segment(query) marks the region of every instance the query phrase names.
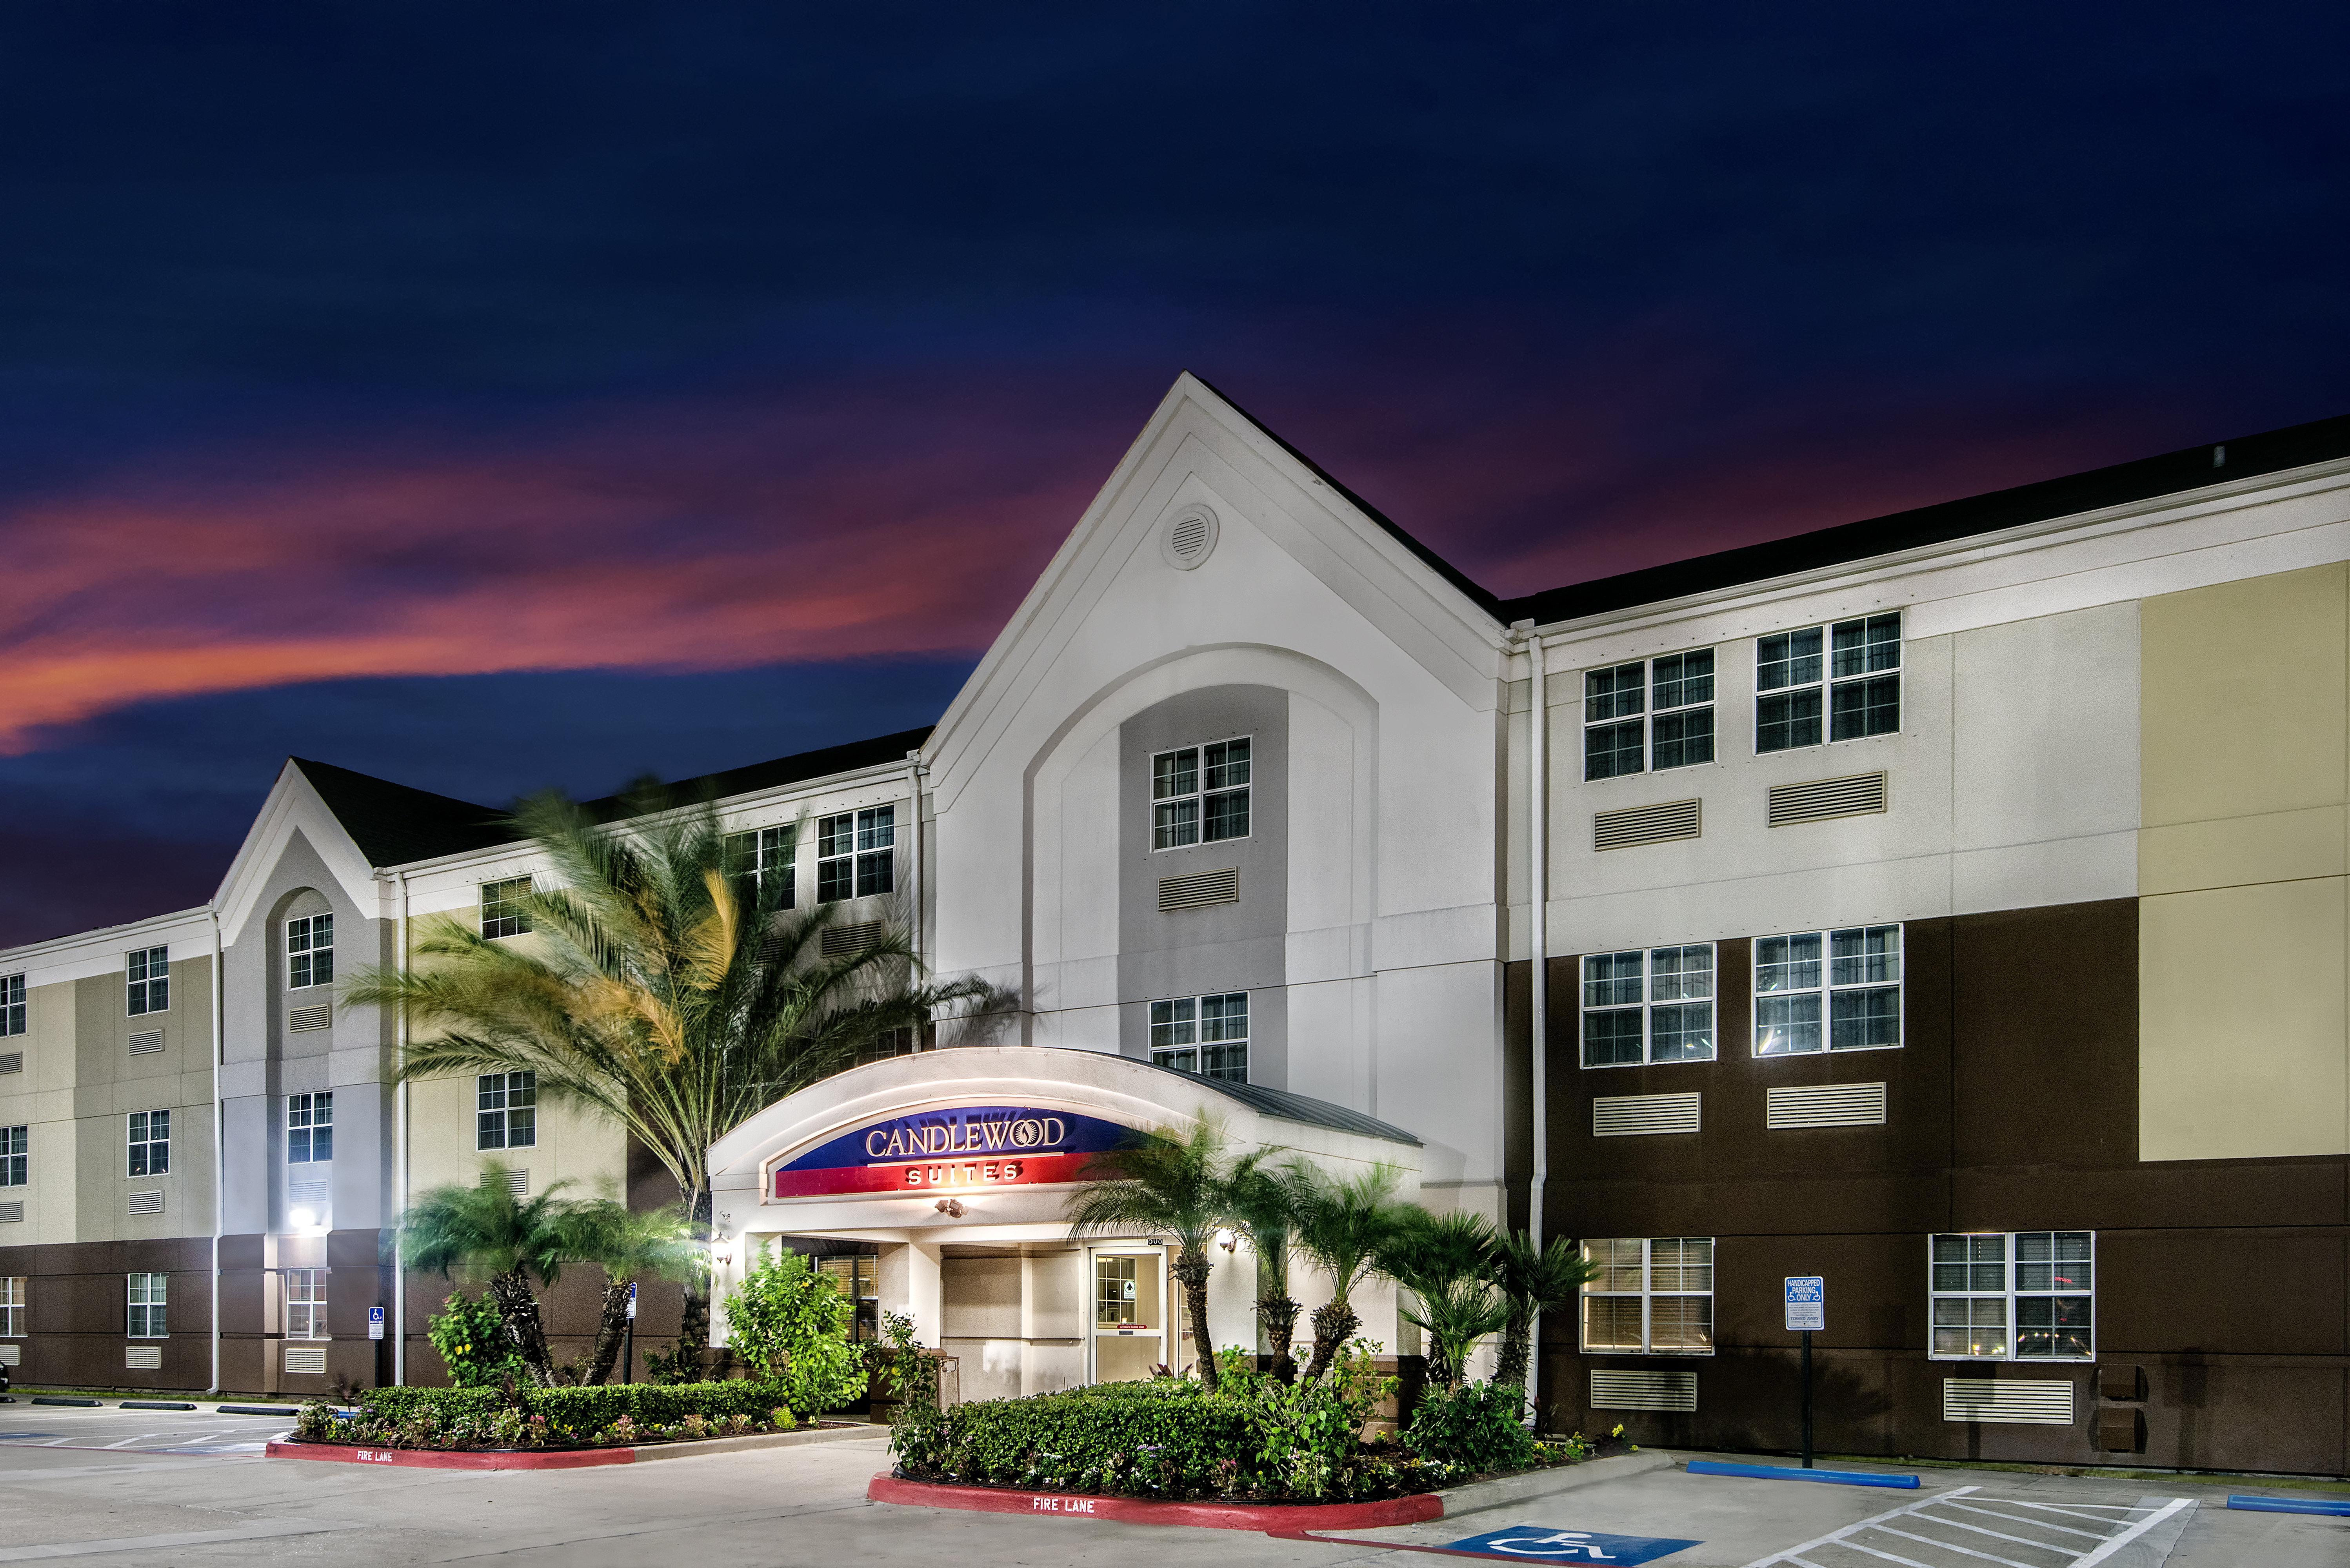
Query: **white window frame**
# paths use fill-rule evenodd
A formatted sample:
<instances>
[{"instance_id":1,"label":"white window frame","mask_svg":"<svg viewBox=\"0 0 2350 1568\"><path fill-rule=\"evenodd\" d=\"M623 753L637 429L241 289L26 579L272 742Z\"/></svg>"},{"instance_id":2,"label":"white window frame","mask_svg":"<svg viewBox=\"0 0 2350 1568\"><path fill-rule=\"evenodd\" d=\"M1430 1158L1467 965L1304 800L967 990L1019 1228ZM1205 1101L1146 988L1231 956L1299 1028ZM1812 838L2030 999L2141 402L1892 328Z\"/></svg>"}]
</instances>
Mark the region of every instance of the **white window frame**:
<instances>
[{"instance_id":1,"label":"white window frame","mask_svg":"<svg viewBox=\"0 0 2350 1568\"><path fill-rule=\"evenodd\" d=\"M886 895L895 892L895 804L891 803L819 817L817 836L817 903L826 904L850 898Z\"/></svg>"},{"instance_id":2,"label":"white window frame","mask_svg":"<svg viewBox=\"0 0 2350 1568\"><path fill-rule=\"evenodd\" d=\"M1583 777L1586 782L1711 764L1719 759L1718 688L1719 661L1715 649L1709 647L1586 670L1583 705L1584 732ZM1594 731L1615 731L1628 725L1639 730L1639 765L1595 774ZM1664 762L1657 732L1659 720L1679 719L1683 722L1682 745L1689 743L1686 724L1700 713L1704 717L1704 757ZM1628 693L1619 688L1604 694L1595 690L1603 678L1637 682ZM1705 661L1706 670L1694 675L1687 670L1688 661L1700 658ZM1704 697L1691 701L1688 687L1702 681ZM1659 666L1673 666L1670 675L1660 674ZM1595 711L1604 702L1607 711L1595 718ZM1668 695L1679 699L1669 704L1660 700ZM1630 708L1624 705L1627 694L1633 700Z\"/></svg>"},{"instance_id":3,"label":"white window frame","mask_svg":"<svg viewBox=\"0 0 2350 1568\"><path fill-rule=\"evenodd\" d=\"M127 1275L127 1338L168 1338L168 1273L134 1271Z\"/></svg>"},{"instance_id":4,"label":"white window frame","mask_svg":"<svg viewBox=\"0 0 2350 1568\"><path fill-rule=\"evenodd\" d=\"M171 1128L172 1111L165 1107L126 1114L126 1175L136 1178L157 1177L170 1174ZM143 1169L140 1152L144 1151Z\"/></svg>"},{"instance_id":5,"label":"white window frame","mask_svg":"<svg viewBox=\"0 0 2350 1568\"><path fill-rule=\"evenodd\" d=\"M2095 1231L2083 1230L2053 1230L2026 1231L1935 1233L1928 1237L1929 1359L1946 1361L1997 1361L2076 1365L2096 1360ZM2079 1354L2025 1354L2022 1350L2021 1303L2076 1298L2088 1304L2087 1348ZM2000 1329L2003 1345L1995 1351L1941 1349L1945 1334L1994 1326ZM1970 1324L1944 1324L1943 1317L1959 1302L1970 1303ZM1967 1243L1971 1255L1967 1261L1945 1261L1945 1243ZM2023 1259L2026 1241L2045 1238L2048 1258ZM2087 1256L2064 1261L2054 1255L2077 1238ZM2057 1271L2069 1268L2086 1273L2085 1286L2074 1273L2065 1288L2056 1288ZM1976 1314L1971 1303L1998 1307L1995 1325ZM1951 1270L1967 1271L1964 1289L1944 1287L1957 1282ZM1981 1256L1995 1241L2001 1255L1995 1262ZM2047 1276L2025 1273L2032 1269L2047 1269Z\"/></svg>"},{"instance_id":6,"label":"white window frame","mask_svg":"<svg viewBox=\"0 0 2350 1568\"><path fill-rule=\"evenodd\" d=\"M0 1127L0 1188L17 1188L29 1185L29 1123Z\"/></svg>"},{"instance_id":7,"label":"white window frame","mask_svg":"<svg viewBox=\"0 0 2350 1568\"><path fill-rule=\"evenodd\" d=\"M535 1070L482 1075L476 1076L476 1151L536 1147L537 1090ZM515 1137L515 1112L526 1109L530 1114L526 1137ZM516 1106L513 1098L517 1093L529 1096L527 1105ZM498 1142L484 1141L494 1125Z\"/></svg>"},{"instance_id":8,"label":"white window frame","mask_svg":"<svg viewBox=\"0 0 2350 1568\"><path fill-rule=\"evenodd\" d=\"M17 973L11 975L0 975L0 1037L18 1036L28 1033L28 1017L26 974Z\"/></svg>"},{"instance_id":9,"label":"white window frame","mask_svg":"<svg viewBox=\"0 0 2350 1568\"><path fill-rule=\"evenodd\" d=\"M170 985L168 945L130 950L125 957L126 993L126 1011L131 1017L168 1012Z\"/></svg>"},{"instance_id":10,"label":"white window frame","mask_svg":"<svg viewBox=\"0 0 2350 1568\"><path fill-rule=\"evenodd\" d=\"M334 916L330 913L289 918L285 924L288 989L305 989L331 984L334 977Z\"/></svg>"},{"instance_id":11,"label":"white window frame","mask_svg":"<svg viewBox=\"0 0 2350 1568\"><path fill-rule=\"evenodd\" d=\"M1151 848L1153 853L1251 838L1253 826L1253 733L1170 748L1151 754L1149 767ZM1232 831L1232 803L1237 801L1240 831ZM1222 817L1211 819L1211 806L1222 805ZM1211 824L1226 830L1209 834ZM1236 746L1243 753L1235 759L1231 753ZM1190 758L1188 772L1180 759Z\"/></svg>"},{"instance_id":12,"label":"white window frame","mask_svg":"<svg viewBox=\"0 0 2350 1568\"><path fill-rule=\"evenodd\" d=\"M1755 754L1762 755L1900 732L1903 701L1901 673L1906 630L1902 612L1897 609L1767 634L1755 639L1756 698L1753 745ZM1838 696L1858 694L1866 715L1866 693L1871 683L1890 683L1892 724L1887 727L1839 734ZM1808 720L1818 727L1816 738L1764 746L1765 712L1775 700L1785 698L1791 706L1808 693L1814 704ZM1768 684L1774 670L1783 670L1775 684ZM1765 658L1766 651L1780 651L1782 658ZM1802 639L1814 639L1806 649ZM1876 634L1889 628L1889 638Z\"/></svg>"},{"instance_id":13,"label":"white window frame","mask_svg":"<svg viewBox=\"0 0 2350 1568\"><path fill-rule=\"evenodd\" d=\"M1814 931L1782 933L1752 939L1752 1035L1749 1047L1753 1056L1773 1058L1903 1048L1906 1044L1907 963L1906 923L1877 922ZM1834 1044L1836 997L1888 991L1895 992L1895 1041L1839 1046ZM1766 1001L1816 997L1820 1044L1814 1047L1765 1049L1765 1013ZM1783 984L1764 990L1766 943L1807 940L1818 942L1818 983L1807 986ZM1895 975L1891 980L1860 978L1837 981L1838 963L1866 965L1869 954L1838 956L1834 951L1838 938L1857 936L1865 942L1869 934L1892 931Z\"/></svg>"},{"instance_id":14,"label":"white window frame","mask_svg":"<svg viewBox=\"0 0 2350 1568\"><path fill-rule=\"evenodd\" d=\"M1579 965L1578 1023L1581 1064L1589 1069L1714 1061L1719 1057L1719 955L1717 943L1688 943L1584 955ZM1656 1057L1657 1015L1659 1009L1679 1009L1700 1004L1706 1009L1708 1044L1702 1054ZM1595 1062L1591 1057L1592 1034L1590 1022L1595 1014L1619 1014L1638 1012L1640 1022L1641 1055L1633 1062ZM1595 985L1621 985L1623 977L1595 977L1592 971L1596 961L1634 960L1639 966L1638 1001L1592 1002ZM1679 962L1698 952L1705 954L1704 989L1701 994L1688 993L1692 971L1682 970L1670 976L1659 975L1659 961L1670 954Z\"/></svg>"},{"instance_id":15,"label":"white window frame","mask_svg":"<svg viewBox=\"0 0 2350 1568\"><path fill-rule=\"evenodd\" d=\"M1581 1288L1583 1303L1578 1309L1578 1342L1586 1354L1688 1356L1710 1356L1715 1354L1715 1321L1714 1303L1718 1247L1713 1237L1589 1238L1581 1244L1583 1258L1599 1266L1599 1275ZM1640 1303L1640 1345L1637 1349L1592 1343L1591 1327L1594 1301L1618 1302L1636 1299ZM1657 1346L1656 1303L1659 1300L1702 1301L1703 1343L1701 1346L1680 1345ZM1704 1289L1687 1289L1685 1282L1664 1289L1657 1288L1659 1246L1676 1249L1666 1267L1683 1271L1700 1267L1705 1272ZM1620 1282L1620 1270L1632 1267L1638 1270L1638 1288L1625 1288ZM1691 1262L1686 1249L1701 1245L1703 1262ZM1622 1249L1637 1248L1637 1264Z\"/></svg>"},{"instance_id":16,"label":"white window frame","mask_svg":"<svg viewBox=\"0 0 2350 1568\"><path fill-rule=\"evenodd\" d=\"M333 1157L333 1091L287 1095L286 1103L286 1159L289 1165L330 1163Z\"/></svg>"},{"instance_id":17,"label":"white window frame","mask_svg":"<svg viewBox=\"0 0 2350 1568\"><path fill-rule=\"evenodd\" d=\"M20 1339L27 1337L29 1276L0 1276L0 1339Z\"/></svg>"},{"instance_id":18,"label":"white window frame","mask_svg":"<svg viewBox=\"0 0 2350 1568\"><path fill-rule=\"evenodd\" d=\"M529 933L533 926L526 901L535 891L535 878L528 875L484 882L480 885L479 923L483 938L495 940Z\"/></svg>"},{"instance_id":19,"label":"white window frame","mask_svg":"<svg viewBox=\"0 0 2350 1568\"><path fill-rule=\"evenodd\" d=\"M1149 1004L1150 1060L1153 1064L1210 1078L1213 1081L1248 1082L1248 1051L1250 1036L1249 992L1239 991L1187 997L1153 1000ZM1201 1065L1206 1051L1220 1047L1225 1059L1212 1073ZM1214 1039L1205 1037L1212 1028Z\"/></svg>"},{"instance_id":20,"label":"white window frame","mask_svg":"<svg viewBox=\"0 0 2350 1568\"><path fill-rule=\"evenodd\" d=\"M284 1339L321 1342L329 1338L327 1323L328 1270L323 1268L283 1270L281 1273L284 1312Z\"/></svg>"},{"instance_id":21,"label":"white window frame","mask_svg":"<svg viewBox=\"0 0 2350 1568\"><path fill-rule=\"evenodd\" d=\"M777 909L789 909L796 906L796 824L783 824L729 834L723 838L727 874L735 879L750 878L763 884L772 878L780 890Z\"/></svg>"}]
</instances>

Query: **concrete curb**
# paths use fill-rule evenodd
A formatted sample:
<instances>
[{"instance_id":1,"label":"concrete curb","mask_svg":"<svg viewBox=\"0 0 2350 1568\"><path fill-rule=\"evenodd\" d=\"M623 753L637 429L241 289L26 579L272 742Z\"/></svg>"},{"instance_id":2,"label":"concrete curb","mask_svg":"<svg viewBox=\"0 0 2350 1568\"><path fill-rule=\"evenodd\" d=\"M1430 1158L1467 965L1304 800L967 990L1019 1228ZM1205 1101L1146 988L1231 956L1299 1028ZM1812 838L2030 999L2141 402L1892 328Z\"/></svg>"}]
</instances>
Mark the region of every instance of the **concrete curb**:
<instances>
[{"instance_id":1,"label":"concrete curb","mask_svg":"<svg viewBox=\"0 0 2350 1568\"><path fill-rule=\"evenodd\" d=\"M1442 1516L1444 1501L1433 1492L1356 1503L1292 1505L1156 1501L1121 1496L1029 1491L917 1482L885 1474L875 1476L868 1490L868 1501L913 1506L1016 1514L1045 1518L1077 1519L1248 1531L1280 1536L1296 1536L1307 1532L1362 1530L1419 1522Z\"/></svg>"},{"instance_id":2,"label":"concrete curb","mask_svg":"<svg viewBox=\"0 0 2350 1568\"><path fill-rule=\"evenodd\" d=\"M814 1428L691 1442L645 1446L635 1450L638 1463L714 1456L720 1454L830 1442L888 1438L889 1428L884 1426L864 1424L839 1428Z\"/></svg>"},{"instance_id":3,"label":"concrete curb","mask_svg":"<svg viewBox=\"0 0 2350 1568\"><path fill-rule=\"evenodd\" d=\"M478 1470L534 1470L578 1469L710 1456L717 1454L872 1437L887 1432L885 1428L854 1426L627 1447L546 1451L459 1451L368 1447L283 1440L267 1443L265 1457L315 1461Z\"/></svg>"},{"instance_id":4,"label":"concrete curb","mask_svg":"<svg viewBox=\"0 0 2350 1568\"><path fill-rule=\"evenodd\" d=\"M1670 1454L1657 1450L1645 1450L1556 1469L1532 1471L1470 1483L1434 1494L1444 1500L1443 1518L1506 1506L1614 1480L1673 1468L1677 1461Z\"/></svg>"}]
</instances>

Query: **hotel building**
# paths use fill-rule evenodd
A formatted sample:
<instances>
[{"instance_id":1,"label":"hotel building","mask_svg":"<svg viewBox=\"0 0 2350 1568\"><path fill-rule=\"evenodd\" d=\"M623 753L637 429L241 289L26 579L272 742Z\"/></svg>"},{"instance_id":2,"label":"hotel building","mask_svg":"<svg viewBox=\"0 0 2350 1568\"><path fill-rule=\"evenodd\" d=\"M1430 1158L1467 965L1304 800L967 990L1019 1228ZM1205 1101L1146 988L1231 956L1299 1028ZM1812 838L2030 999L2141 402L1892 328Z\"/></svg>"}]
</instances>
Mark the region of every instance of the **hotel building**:
<instances>
[{"instance_id":1,"label":"hotel building","mask_svg":"<svg viewBox=\"0 0 2350 1568\"><path fill-rule=\"evenodd\" d=\"M1795 1336L1783 1328L1783 1280L1820 1275L1819 1442L1837 1452L2343 1474L2350 1451L2350 419L2285 430L1508 600L1478 587L1203 383L1181 377L937 726L696 780L805 902L842 901L837 930L903 919L935 971L984 975L1018 1001L991 1033L862 1064L767 1108L713 1149L723 1273L783 1238L957 1355L965 1397L1036 1391L1191 1360L1170 1309L1164 1238L1069 1240L1059 1203L1084 1155L1131 1128L1212 1114L1240 1144L1293 1149L1337 1169L1391 1163L1411 1197L1578 1240L1601 1269L1581 1303L1543 1324L1540 1400L1553 1423L1669 1444L1785 1449L1795 1442ZM618 1131L501 1077L390 1085L399 1022L335 1002L336 977L399 960L414 920L447 912L519 936L515 894L547 872L484 807L294 759L208 906L0 952L0 1358L24 1381L293 1393L441 1373L421 1329L449 1284L395 1268L388 1229L410 1195L507 1158L533 1191L562 1179L658 1202L663 1179ZM1211 1281L1214 1337L1254 1339L1244 1247ZM552 1303L561 1355L585 1343L593 1281L567 1278ZM1371 1337L1415 1352L1390 1289L1358 1301ZM675 1327L674 1294L650 1292L639 1350Z\"/></svg>"}]
</instances>

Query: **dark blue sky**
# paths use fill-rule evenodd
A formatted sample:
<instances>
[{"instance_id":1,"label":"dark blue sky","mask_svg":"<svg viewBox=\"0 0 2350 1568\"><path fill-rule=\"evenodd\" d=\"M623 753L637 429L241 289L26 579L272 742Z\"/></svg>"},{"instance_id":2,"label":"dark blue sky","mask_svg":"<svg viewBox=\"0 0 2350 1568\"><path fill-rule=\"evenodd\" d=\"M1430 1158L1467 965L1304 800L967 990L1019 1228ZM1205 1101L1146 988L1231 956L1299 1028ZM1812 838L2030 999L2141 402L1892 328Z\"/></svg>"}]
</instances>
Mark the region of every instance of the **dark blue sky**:
<instances>
[{"instance_id":1,"label":"dark blue sky","mask_svg":"<svg viewBox=\"0 0 2350 1568\"><path fill-rule=\"evenodd\" d=\"M547 784L598 794L647 767L675 777L932 718L1180 369L1201 372L1483 582L1510 593L2346 410L2345 11L2338 5L1483 9L1351 7L210 6L99 3L0 16L6 226L0 287L0 943L202 901L288 751L492 802Z\"/></svg>"}]
</instances>

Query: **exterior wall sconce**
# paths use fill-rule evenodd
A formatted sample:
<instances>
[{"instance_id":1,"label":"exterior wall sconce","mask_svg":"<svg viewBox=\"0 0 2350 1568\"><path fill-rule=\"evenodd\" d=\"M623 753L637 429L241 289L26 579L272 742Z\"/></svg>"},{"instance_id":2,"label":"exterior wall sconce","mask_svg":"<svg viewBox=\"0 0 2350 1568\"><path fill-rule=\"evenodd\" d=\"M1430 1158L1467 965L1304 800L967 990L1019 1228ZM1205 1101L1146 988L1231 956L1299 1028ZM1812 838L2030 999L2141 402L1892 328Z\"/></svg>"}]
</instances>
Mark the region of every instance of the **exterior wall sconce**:
<instances>
[{"instance_id":1,"label":"exterior wall sconce","mask_svg":"<svg viewBox=\"0 0 2350 1568\"><path fill-rule=\"evenodd\" d=\"M1227 1228L1217 1231L1215 1241L1217 1245L1229 1253L1235 1251L1238 1241L1238 1235L1233 1230Z\"/></svg>"},{"instance_id":2,"label":"exterior wall sconce","mask_svg":"<svg viewBox=\"0 0 2350 1568\"><path fill-rule=\"evenodd\" d=\"M951 1218L957 1219L963 1217L965 1210L964 1206L957 1199L948 1198L939 1199L934 1206L937 1211Z\"/></svg>"}]
</instances>

